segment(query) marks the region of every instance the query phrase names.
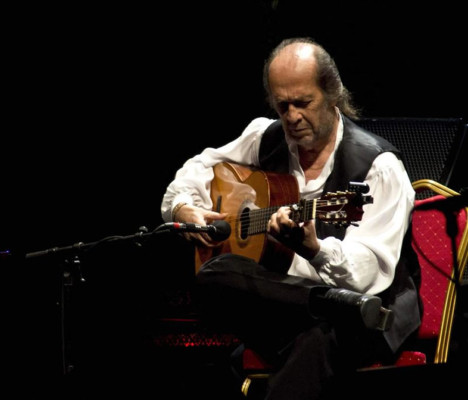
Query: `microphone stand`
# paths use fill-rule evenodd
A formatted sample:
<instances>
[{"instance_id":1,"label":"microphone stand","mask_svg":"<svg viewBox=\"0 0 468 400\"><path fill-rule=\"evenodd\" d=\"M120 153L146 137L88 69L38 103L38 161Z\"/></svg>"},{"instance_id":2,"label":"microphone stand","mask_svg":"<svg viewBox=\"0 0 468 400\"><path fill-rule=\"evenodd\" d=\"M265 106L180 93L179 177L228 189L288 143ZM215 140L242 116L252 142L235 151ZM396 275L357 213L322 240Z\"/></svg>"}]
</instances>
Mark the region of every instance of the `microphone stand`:
<instances>
[{"instance_id":1,"label":"microphone stand","mask_svg":"<svg viewBox=\"0 0 468 400\"><path fill-rule=\"evenodd\" d=\"M25 254L25 260L49 257L53 256L62 258L59 263L61 270L60 295L60 324L61 356L62 372L64 376L69 376L75 369L72 354L72 334L71 323L72 319L70 313L72 301L73 289L77 281L80 283L86 283L82 273L80 255L86 251L89 251L105 243L113 243L125 241L134 241L137 246L141 248L143 239L147 239L157 233L167 232L163 224L151 232L144 226L140 227L137 233L125 236L109 236L94 242L86 243L80 242L70 245L62 247L55 247Z\"/></svg>"}]
</instances>

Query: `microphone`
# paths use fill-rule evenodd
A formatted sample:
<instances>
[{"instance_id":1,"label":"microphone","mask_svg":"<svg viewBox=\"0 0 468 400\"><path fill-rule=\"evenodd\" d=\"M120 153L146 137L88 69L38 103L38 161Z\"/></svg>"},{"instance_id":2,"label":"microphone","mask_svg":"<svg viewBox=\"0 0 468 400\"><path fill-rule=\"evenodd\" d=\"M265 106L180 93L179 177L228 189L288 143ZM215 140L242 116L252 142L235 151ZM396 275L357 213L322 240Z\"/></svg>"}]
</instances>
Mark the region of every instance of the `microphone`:
<instances>
[{"instance_id":1,"label":"microphone","mask_svg":"<svg viewBox=\"0 0 468 400\"><path fill-rule=\"evenodd\" d=\"M193 232L200 233L204 232L208 234L213 240L217 241L221 241L225 240L230 236L231 232L231 227L227 221L221 220L216 220L210 225L202 226L202 225L193 223L189 223L173 222L163 224L161 228L174 232Z\"/></svg>"},{"instance_id":2,"label":"microphone","mask_svg":"<svg viewBox=\"0 0 468 400\"><path fill-rule=\"evenodd\" d=\"M466 207L468 207L468 194L460 194L462 195L457 195L449 197L439 200L428 202L426 202L415 207L415 209L420 210L439 210L445 212L453 211L457 211Z\"/></svg>"}]
</instances>

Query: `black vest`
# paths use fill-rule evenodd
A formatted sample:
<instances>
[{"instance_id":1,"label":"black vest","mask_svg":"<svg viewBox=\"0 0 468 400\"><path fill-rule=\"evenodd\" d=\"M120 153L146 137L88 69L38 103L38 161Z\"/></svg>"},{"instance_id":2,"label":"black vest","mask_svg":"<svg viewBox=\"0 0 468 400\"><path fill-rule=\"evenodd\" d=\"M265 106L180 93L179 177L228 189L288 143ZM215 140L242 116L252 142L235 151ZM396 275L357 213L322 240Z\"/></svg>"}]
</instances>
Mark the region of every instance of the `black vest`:
<instances>
[{"instance_id":1,"label":"black vest","mask_svg":"<svg viewBox=\"0 0 468 400\"><path fill-rule=\"evenodd\" d=\"M422 304L419 297L420 275L420 266L416 255L411 245L411 224L404 239L401 256L395 272L395 277L390 287L379 295L383 301L383 305L393 310L395 318L390 330L384 333L390 346L394 351L402 344L403 340L416 330L420 323L420 318L422 314ZM323 193L347 190L349 181L363 182L375 158L383 152L392 152L401 159L400 151L383 138L363 129L344 116L344 127L343 138L336 151L334 167L325 184ZM262 137L259 154L260 166L262 170L280 173L289 173L289 151L281 124L279 120L269 126ZM341 228L316 220L317 235L320 239L331 235L343 240L346 228Z\"/></svg>"}]
</instances>

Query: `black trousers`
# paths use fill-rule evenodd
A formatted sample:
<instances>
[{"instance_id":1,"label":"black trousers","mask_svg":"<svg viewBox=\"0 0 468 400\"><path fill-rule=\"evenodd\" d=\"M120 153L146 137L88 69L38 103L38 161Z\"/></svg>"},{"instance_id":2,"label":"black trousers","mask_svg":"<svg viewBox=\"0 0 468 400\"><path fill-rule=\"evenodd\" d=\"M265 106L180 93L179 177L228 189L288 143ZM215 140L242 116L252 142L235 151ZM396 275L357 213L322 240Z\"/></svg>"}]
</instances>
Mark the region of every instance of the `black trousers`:
<instances>
[{"instance_id":1,"label":"black trousers","mask_svg":"<svg viewBox=\"0 0 468 400\"><path fill-rule=\"evenodd\" d=\"M330 288L325 285L320 285L308 279L291 276L272 271L248 258L232 254L224 254L208 260L198 271L195 295L201 316L209 326L235 333L243 342L245 347L250 347L276 368L270 380L266 399L308 400L332 398L337 390L336 379L363 365L367 365L376 360L390 361L394 357L380 332L367 329L360 323L357 313L329 304L322 299L322 293ZM233 365L242 379L242 367L239 359L233 358Z\"/></svg>"}]
</instances>

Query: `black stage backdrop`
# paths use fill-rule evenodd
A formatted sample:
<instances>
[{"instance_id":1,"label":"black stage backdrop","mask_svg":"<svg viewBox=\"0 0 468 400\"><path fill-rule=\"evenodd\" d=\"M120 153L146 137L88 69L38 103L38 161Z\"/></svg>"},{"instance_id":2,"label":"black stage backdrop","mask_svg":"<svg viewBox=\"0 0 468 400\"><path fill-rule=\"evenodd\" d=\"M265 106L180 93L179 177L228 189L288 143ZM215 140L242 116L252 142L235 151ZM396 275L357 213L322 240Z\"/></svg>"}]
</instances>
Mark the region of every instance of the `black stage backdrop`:
<instances>
[{"instance_id":1,"label":"black stage backdrop","mask_svg":"<svg viewBox=\"0 0 468 400\"><path fill-rule=\"evenodd\" d=\"M120 4L15 7L4 10L3 73L2 187L2 216L0 226L0 250L13 252L14 257L3 256L6 288L13 289L9 299L10 309L23 322L13 329L24 334L19 370L36 373L45 362L51 370L60 369L59 307L57 299L63 258L40 257L24 262L24 255L54 247L66 247L79 242L90 243L112 235L133 235L142 225L152 230L162 223L159 206L166 187L183 161L209 146L219 146L235 138L252 118L271 114L265 102L262 85L263 60L280 39L291 36L311 36L326 47L336 60L344 82L367 117L467 117L466 39L461 2L447 1L433 6L424 1L408 10L407 2L369 2L268 1L252 0L243 2L156 2L152 7ZM99 248L98 252L80 258L86 284L79 285L77 306L81 329L73 332L78 339L93 337L93 328L101 328L103 342L113 343L112 337L149 319L169 290L183 290L192 277L192 249L177 237L163 233L139 248L125 241ZM461 176L454 189L468 184ZM115 328L123 322L127 329ZM39 347L33 337L43 341Z\"/></svg>"}]
</instances>

